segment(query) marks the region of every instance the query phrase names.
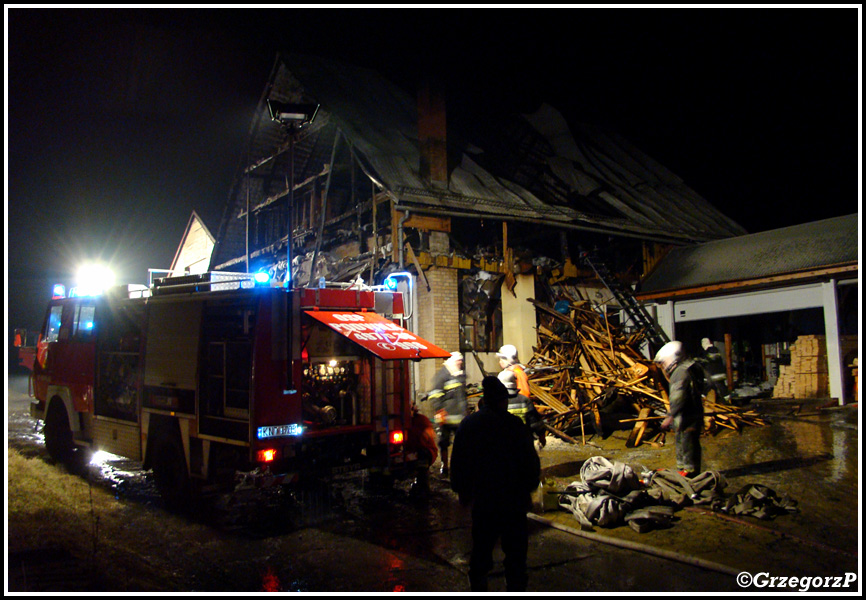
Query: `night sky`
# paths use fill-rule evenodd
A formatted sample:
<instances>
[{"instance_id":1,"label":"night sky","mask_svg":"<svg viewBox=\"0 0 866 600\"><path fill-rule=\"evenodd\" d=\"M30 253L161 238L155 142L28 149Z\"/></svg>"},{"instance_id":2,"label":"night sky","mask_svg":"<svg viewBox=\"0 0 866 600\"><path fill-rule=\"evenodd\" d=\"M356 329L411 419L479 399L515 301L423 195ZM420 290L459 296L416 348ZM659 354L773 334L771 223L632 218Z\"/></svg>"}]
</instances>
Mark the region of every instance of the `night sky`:
<instances>
[{"instance_id":1,"label":"night sky","mask_svg":"<svg viewBox=\"0 0 866 600\"><path fill-rule=\"evenodd\" d=\"M680 177L697 192L752 233L859 211L859 9L838 9L333 9L136 10L130 9L77 10L6 8L7 161L6 167L8 327L39 328L51 281L71 281L77 263L91 258L110 262L123 282L146 282L147 268L168 268L193 209L215 234L255 108L279 49L328 56L375 69L410 89L423 71L445 77L450 103L494 104L529 113L545 100L571 120L594 123L617 132Z\"/></svg>"}]
</instances>

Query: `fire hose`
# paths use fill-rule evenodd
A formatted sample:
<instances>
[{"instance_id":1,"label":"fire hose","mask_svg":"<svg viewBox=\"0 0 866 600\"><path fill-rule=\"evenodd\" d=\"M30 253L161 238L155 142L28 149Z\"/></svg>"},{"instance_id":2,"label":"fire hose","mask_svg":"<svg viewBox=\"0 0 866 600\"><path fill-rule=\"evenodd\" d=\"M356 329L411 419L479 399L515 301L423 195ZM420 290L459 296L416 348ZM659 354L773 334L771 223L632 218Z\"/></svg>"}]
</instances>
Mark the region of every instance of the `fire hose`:
<instances>
[{"instance_id":1,"label":"fire hose","mask_svg":"<svg viewBox=\"0 0 866 600\"><path fill-rule=\"evenodd\" d=\"M738 575L740 571L722 564L709 561L682 554L656 548L646 545L585 531L567 526L545 518L530 512L527 517L535 521L553 528L594 541L616 546L626 549L653 555L666 559L734 576Z\"/></svg>"}]
</instances>

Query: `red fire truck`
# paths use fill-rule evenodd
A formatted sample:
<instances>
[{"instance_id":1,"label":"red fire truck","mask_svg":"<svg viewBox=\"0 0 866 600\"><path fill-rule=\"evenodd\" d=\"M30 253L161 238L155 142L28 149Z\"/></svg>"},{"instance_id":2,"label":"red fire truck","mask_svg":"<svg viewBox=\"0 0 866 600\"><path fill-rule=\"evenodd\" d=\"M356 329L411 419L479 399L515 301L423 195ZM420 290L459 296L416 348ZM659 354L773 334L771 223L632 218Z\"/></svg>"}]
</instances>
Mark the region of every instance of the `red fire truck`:
<instances>
[{"instance_id":1,"label":"red fire truck","mask_svg":"<svg viewBox=\"0 0 866 600\"><path fill-rule=\"evenodd\" d=\"M55 297L50 301L36 347L20 347L21 364L31 365L31 416L44 422L45 443L50 455L61 461L72 461L77 453L100 450L137 460L153 472L158 489L169 507L180 508L193 494L229 490L238 485L265 487L292 483L314 474L335 469L368 468L391 477L410 473L417 456L405 439L411 419L410 360L448 357L448 353L400 326L404 296L396 292L330 286L306 290L257 284L250 274L207 273L158 279L152 287L117 286L96 297Z\"/></svg>"}]
</instances>

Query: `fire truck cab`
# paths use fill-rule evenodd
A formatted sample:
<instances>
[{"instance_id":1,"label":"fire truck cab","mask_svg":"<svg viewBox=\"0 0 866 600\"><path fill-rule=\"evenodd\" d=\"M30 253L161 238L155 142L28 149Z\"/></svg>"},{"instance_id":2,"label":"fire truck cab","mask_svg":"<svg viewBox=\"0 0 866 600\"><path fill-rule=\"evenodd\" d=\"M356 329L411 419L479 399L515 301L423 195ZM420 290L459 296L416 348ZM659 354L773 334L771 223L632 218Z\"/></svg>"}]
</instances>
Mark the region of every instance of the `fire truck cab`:
<instances>
[{"instance_id":1,"label":"fire truck cab","mask_svg":"<svg viewBox=\"0 0 866 600\"><path fill-rule=\"evenodd\" d=\"M409 360L449 357L449 353L401 327L402 293L328 286L312 289L295 289L257 284L250 274L209 273L158 279L151 288L118 286L97 297L55 297L50 301L36 348L20 347L21 363L31 365L32 417L43 421L47 449L56 460L71 462L77 453L100 450L137 460L153 472L156 483L168 507L180 507L195 493L226 491L241 486L265 487L292 483L307 476L342 469L367 468L389 475L409 474L418 456L406 439L412 414Z\"/></svg>"}]
</instances>

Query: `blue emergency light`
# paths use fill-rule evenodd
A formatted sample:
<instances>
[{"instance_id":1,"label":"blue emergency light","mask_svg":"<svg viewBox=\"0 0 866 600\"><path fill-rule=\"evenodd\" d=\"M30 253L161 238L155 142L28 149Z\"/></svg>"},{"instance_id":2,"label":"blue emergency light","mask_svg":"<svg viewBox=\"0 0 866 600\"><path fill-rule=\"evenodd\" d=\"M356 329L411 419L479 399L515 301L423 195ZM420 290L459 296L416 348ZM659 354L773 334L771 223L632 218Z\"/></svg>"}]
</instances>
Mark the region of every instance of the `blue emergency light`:
<instances>
[{"instance_id":1,"label":"blue emergency light","mask_svg":"<svg viewBox=\"0 0 866 600\"><path fill-rule=\"evenodd\" d=\"M390 274L385 278L384 283L387 288L392 290L396 290L398 285L398 278L402 277L406 279L409 286L411 287L412 278L412 274L408 272L396 272Z\"/></svg>"},{"instance_id":2,"label":"blue emergency light","mask_svg":"<svg viewBox=\"0 0 866 600\"><path fill-rule=\"evenodd\" d=\"M66 290L64 284L54 284L52 292L52 299L58 299L66 297Z\"/></svg>"},{"instance_id":3,"label":"blue emergency light","mask_svg":"<svg viewBox=\"0 0 866 600\"><path fill-rule=\"evenodd\" d=\"M254 279L256 284L260 285L268 283L270 281L270 277L269 273L263 271L259 271L254 274Z\"/></svg>"}]
</instances>

